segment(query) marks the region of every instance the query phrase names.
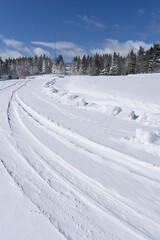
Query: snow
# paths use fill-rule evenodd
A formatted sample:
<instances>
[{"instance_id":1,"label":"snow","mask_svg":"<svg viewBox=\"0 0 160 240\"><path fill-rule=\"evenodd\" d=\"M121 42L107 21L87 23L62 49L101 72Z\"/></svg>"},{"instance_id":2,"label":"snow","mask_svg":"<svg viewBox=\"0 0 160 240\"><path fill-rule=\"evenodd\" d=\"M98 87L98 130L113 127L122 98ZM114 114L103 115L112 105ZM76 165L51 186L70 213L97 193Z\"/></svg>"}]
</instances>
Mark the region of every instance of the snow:
<instances>
[{"instance_id":1,"label":"snow","mask_svg":"<svg viewBox=\"0 0 160 240\"><path fill-rule=\"evenodd\" d=\"M158 131L154 132L156 131L149 132L151 131L146 131L142 129L136 129L136 136L135 136L137 140L143 143L153 143L157 142L160 138L160 132Z\"/></svg>"},{"instance_id":2,"label":"snow","mask_svg":"<svg viewBox=\"0 0 160 240\"><path fill-rule=\"evenodd\" d=\"M9 240L41 239L45 240L52 239L59 240L63 239L72 240L86 239L123 240L147 239L159 240L160 232L160 122L160 107L159 100L160 74L147 74L149 75L110 76L97 77L83 76L70 76L62 78L54 75L48 75L29 77L25 80L1 81L0 86L0 201L0 239Z\"/></svg>"},{"instance_id":3,"label":"snow","mask_svg":"<svg viewBox=\"0 0 160 240\"><path fill-rule=\"evenodd\" d=\"M1 201L0 208L1 217L0 220L0 238L3 239L33 239L49 240L51 235L54 240L59 239L63 240L64 238L50 225L46 219L36 207L24 196L22 191L15 185L14 180L10 178L9 174L6 171L2 164L0 166L0 203Z\"/></svg>"}]
</instances>

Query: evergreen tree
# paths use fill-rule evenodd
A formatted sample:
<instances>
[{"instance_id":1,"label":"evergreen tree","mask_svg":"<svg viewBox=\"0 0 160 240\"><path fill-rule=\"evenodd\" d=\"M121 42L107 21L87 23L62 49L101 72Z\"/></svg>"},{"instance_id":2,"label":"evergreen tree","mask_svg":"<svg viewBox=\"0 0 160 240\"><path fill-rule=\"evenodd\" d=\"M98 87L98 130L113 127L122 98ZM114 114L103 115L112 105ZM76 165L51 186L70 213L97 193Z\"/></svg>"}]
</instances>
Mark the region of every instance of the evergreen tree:
<instances>
[{"instance_id":1,"label":"evergreen tree","mask_svg":"<svg viewBox=\"0 0 160 240\"><path fill-rule=\"evenodd\" d=\"M145 60L145 72L148 73L152 73L153 72L154 58L154 50L152 46L146 53Z\"/></svg>"},{"instance_id":2,"label":"evergreen tree","mask_svg":"<svg viewBox=\"0 0 160 240\"><path fill-rule=\"evenodd\" d=\"M81 61L80 57L77 56L73 58L71 65L71 70L73 75L77 75L80 74L80 67Z\"/></svg>"},{"instance_id":3,"label":"evergreen tree","mask_svg":"<svg viewBox=\"0 0 160 240\"><path fill-rule=\"evenodd\" d=\"M112 61L109 71L109 75L120 75L120 71L119 60L119 55L118 55L114 52L113 56L112 57Z\"/></svg>"},{"instance_id":4,"label":"evergreen tree","mask_svg":"<svg viewBox=\"0 0 160 240\"><path fill-rule=\"evenodd\" d=\"M104 54L103 57L103 61L102 59L103 64L102 68L101 75L109 75L109 71L111 67L112 61L112 56L109 54Z\"/></svg>"},{"instance_id":5,"label":"evergreen tree","mask_svg":"<svg viewBox=\"0 0 160 240\"><path fill-rule=\"evenodd\" d=\"M87 73L88 64L87 60L86 55L84 55L81 60L80 69L80 73L84 75L88 74Z\"/></svg>"},{"instance_id":6,"label":"evergreen tree","mask_svg":"<svg viewBox=\"0 0 160 240\"><path fill-rule=\"evenodd\" d=\"M160 44L154 44L153 51L154 52L153 55L153 72L157 73L160 72Z\"/></svg>"},{"instance_id":7,"label":"evergreen tree","mask_svg":"<svg viewBox=\"0 0 160 240\"><path fill-rule=\"evenodd\" d=\"M96 75L96 76L100 74L101 70L100 60L100 56L97 54L96 53L93 57L92 64L92 71L91 75Z\"/></svg>"},{"instance_id":8,"label":"evergreen tree","mask_svg":"<svg viewBox=\"0 0 160 240\"><path fill-rule=\"evenodd\" d=\"M125 62L125 69L124 67L125 74L135 74L136 72L136 55L133 51L132 49L129 54L127 56Z\"/></svg>"},{"instance_id":9,"label":"evergreen tree","mask_svg":"<svg viewBox=\"0 0 160 240\"><path fill-rule=\"evenodd\" d=\"M144 73L145 71L145 51L143 47L140 47L140 48L137 54L136 61L136 73Z\"/></svg>"}]
</instances>

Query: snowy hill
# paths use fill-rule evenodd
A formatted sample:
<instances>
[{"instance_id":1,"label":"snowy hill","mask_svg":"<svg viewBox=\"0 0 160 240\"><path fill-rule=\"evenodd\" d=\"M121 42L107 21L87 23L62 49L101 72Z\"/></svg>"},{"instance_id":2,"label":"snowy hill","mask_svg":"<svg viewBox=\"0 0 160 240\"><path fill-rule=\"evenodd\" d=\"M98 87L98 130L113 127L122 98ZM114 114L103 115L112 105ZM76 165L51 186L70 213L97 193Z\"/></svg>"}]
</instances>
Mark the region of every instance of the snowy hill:
<instances>
[{"instance_id":1,"label":"snowy hill","mask_svg":"<svg viewBox=\"0 0 160 240\"><path fill-rule=\"evenodd\" d=\"M150 74L146 75L110 76L103 77L76 76L60 78L53 75L47 75L20 80L0 81L0 199L0 239L7 240L48 240L52 239L59 240L82 240L86 239L95 240L150 240L148 239L159 240L160 232L160 124L160 99L159 95L160 83L160 74Z\"/></svg>"}]
</instances>

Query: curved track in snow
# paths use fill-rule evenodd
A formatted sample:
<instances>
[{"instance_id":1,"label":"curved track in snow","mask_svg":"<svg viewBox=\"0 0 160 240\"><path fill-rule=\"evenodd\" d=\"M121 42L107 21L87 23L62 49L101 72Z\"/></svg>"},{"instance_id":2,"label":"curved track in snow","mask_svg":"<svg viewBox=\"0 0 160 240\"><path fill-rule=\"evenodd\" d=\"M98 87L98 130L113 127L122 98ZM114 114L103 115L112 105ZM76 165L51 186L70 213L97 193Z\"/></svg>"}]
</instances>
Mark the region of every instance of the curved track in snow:
<instances>
[{"instance_id":1,"label":"curved track in snow","mask_svg":"<svg viewBox=\"0 0 160 240\"><path fill-rule=\"evenodd\" d=\"M6 91L10 91L6 98L6 120L10 130L1 128L0 133L4 140L2 144L0 141L2 147L8 146L10 152L7 155L3 149L0 158L1 162L10 176L21 190L23 194L38 210L42 216L44 216L54 229L60 233L59 239L75 240L76 239L107 239L111 240L134 239L159 239L160 231L160 166L144 160L146 153L144 155L142 160L131 154L117 150L109 145L94 140L100 138L98 131L96 132L97 136L91 135L89 131L94 131L93 126L97 124L92 118L94 113L90 114L87 110L75 109L56 102L54 99L47 98L42 92L40 87L43 81L33 80L19 84L18 82L9 89L6 86ZM103 131L106 127L105 124L99 127L99 131ZM80 118L76 115L79 110ZM71 125L75 122L75 126ZM81 131L77 130L81 127ZM128 124L135 124L131 122Z\"/></svg>"}]
</instances>

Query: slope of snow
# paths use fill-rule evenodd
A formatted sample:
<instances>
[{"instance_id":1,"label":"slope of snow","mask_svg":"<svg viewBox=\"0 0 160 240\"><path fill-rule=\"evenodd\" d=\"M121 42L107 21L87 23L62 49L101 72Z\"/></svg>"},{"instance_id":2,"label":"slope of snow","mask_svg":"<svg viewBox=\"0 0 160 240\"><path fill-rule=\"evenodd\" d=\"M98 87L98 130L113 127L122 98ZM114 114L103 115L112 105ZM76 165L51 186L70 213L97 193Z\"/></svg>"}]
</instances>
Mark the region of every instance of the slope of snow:
<instances>
[{"instance_id":1,"label":"slope of snow","mask_svg":"<svg viewBox=\"0 0 160 240\"><path fill-rule=\"evenodd\" d=\"M50 75L34 77L23 80L0 82L0 190L1 213L0 226L0 238L7 240L41 239L45 240L50 239L61 240L98 239L105 240L148 239L159 240L160 232L160 109L159 99L160 74L142 75L118 77L99 77L77 76L60 78Z\"/></svg>"}]
</instances>

